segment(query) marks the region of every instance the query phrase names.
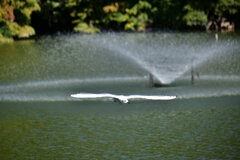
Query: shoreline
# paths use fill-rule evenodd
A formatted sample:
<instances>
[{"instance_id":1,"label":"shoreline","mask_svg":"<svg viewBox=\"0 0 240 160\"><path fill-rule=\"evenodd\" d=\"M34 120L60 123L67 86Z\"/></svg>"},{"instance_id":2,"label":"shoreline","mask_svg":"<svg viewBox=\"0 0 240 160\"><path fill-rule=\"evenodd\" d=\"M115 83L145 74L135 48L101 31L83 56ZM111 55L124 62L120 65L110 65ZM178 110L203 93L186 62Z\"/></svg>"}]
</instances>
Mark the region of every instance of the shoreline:
<instances>
[{"instance_id":1,"label":"shoreline","mask_svg":"<svg viewBox=\"0 0 240 160\"><path fill-rule=\"evenodd\" d=\"M38 34L29 37L19 38L8 38L1 36L0 37L0 44L12 43L14 42L28 40L34 40L38 39L42 37L49 36L53 36L70 35L96 35L114 33L123 33L134 34L138 34L147 33L145 34L152 33L164 33L162 34L169 33L198 33L221 34L239 34L240 36L240 29L237 29L233 31L209 31L203 30L187 29L183 30L179 29L180 30L162 29L150 28L145 31L134 31L116 30L103 30L97 33L90 34L88 33L83 32L65 31L58 31L50 33Z\"/></svg>"}]
</instances>

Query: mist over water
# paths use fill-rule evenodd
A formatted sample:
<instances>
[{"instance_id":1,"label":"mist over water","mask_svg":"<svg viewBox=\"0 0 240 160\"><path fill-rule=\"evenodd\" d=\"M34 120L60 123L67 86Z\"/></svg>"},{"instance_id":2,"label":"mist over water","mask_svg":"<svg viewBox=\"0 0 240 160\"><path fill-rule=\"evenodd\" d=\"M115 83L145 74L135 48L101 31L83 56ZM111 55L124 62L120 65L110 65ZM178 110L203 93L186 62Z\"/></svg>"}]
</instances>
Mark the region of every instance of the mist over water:
<instances>
[{"instance_id":1,"label":"mist over water","mask_svg":"<svg viewBox=\"0 0 240 160\"><path fill-rule=\"evenodd\" d=\"M201 38L197 36L195 37L190 34L183 35L175 34L170 34L164 33L159 35L152 34L144 35L146 34L140 35L111 34L97 37L91 41L94 45L100 48L104 48L108 50L114 54L119 54L128 59L130 59L140 67L150 73L154 75L161 83L165 84L169 84L173 82L187 72L193 67L198 67L202 65L207 61L215 60L214 58L222 56L222 57L227 56L233 52L239 50L238 42L232 41L217 41L209 35L202 35Z\"/></svg>"},{"instance_id":2,"label":"mist over water","mask_svg":"<svg viewBox=\"0 0 240 160\"><path fill-rule=\"evenodd\" d=\"M197 33L103 33L95 35L63 35L50 37L46 36L34 41L21 41L11 45L0 47L2 55L0 78L0 100L5 101L70 101L74 100L68 96L72 93L83 92L91 92L104 93L108 92L118 94L153 94L176 95L180 98L208 97L232 95L239 95L240 60L239 47L240 42L239 37L228 35L219 35L219 40L216 42L214 34ZM153 75L155 81L163 84L167 84L171 87L152 89L149 86L149 74ZM191 69L194 69L195 77L196 84L191 87ZM216 85L215 81L221 82Z\"/></svg>"}]
</instances>

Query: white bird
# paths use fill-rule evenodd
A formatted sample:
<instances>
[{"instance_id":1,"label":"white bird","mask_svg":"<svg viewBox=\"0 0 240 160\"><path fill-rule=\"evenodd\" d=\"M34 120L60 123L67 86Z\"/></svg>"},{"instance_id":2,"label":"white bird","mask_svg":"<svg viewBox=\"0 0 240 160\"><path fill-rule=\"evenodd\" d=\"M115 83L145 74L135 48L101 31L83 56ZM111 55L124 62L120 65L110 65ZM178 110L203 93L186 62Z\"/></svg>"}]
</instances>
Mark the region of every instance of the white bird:
<instances>
[{"instance_id":1,"label":"white bird","mask_svg":"<svg viewBox=\"0 0 240 160\"><path fill-rule=\"evenodd\" d=\"M124 104L129 103L130 100L139 100L143 99L148 100L171 100L176 98L176 96L172 96L154 95L127 95L129 96L121 95L117 95L106 93L92 94L94 93L78 93L76 94L71 94L71 97L82 99L100 99L100 100L105 98L109 99L113 99L115 101L113 102L126 103Z\"/></svg>"}]
</instances>

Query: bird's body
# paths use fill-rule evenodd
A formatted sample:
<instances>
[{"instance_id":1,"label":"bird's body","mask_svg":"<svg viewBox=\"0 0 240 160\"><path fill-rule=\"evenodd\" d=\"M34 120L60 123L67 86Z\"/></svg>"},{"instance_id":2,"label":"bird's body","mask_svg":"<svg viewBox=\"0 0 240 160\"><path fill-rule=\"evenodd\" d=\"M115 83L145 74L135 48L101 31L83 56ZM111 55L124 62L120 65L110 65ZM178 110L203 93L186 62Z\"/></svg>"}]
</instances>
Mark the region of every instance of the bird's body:
<instances>
[{"instance_id":1,"label":"bird's body","mask_svg":"<svg viewBox=\"0 0 240 160\"><path fill-rule=\"evenodd\" d=\"M92 94L94 93L80 93L76 94L71 94L71 97L82 99L107 99L112 99L116 102L123 103L129 103L130 100L171 100L176 98L176 96L171 96L153 95L127 95L129 96L121 95L117 95L106 93Z\"/></svg>"},{"instance_id":2,"label":"bird's body","mask_svg":"<svg viewBox=\"0 0 240 160\"><path fill-rule=\"evenodd\" d=\"M122 103L127 104L125 103L130 103L129 100L124 98L125 99L121 98L113 98L114 100L114 102Z\"/></svg>"}]
</instances>

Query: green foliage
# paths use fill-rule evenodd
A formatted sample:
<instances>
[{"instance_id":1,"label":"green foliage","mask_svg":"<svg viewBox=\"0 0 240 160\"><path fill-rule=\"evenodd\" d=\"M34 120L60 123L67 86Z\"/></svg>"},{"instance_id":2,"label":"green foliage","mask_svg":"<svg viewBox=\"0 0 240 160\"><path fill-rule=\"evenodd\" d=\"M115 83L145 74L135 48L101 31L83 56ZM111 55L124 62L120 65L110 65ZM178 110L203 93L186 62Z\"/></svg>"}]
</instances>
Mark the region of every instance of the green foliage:
<instances>
[{"instance_id":1,"label":"green foliage","mask_svg":"<svg viewBox=\"0 0 240 160\"><path fill-rule=\"evenodd\" d=\"M16 21L20 24L22 25L29 24L30 24L31 20L31 15L33 11L40 11L40 7L38 3L38 0L16 0L16 6L14 10L14 13L16 17Z\"/></svg>"},{"instance_id":2,"label":"green foliage","mask_svg":"<svg viewBox=\"0 0 240 160\"><path fill-rule=\"evenodd\" d=\"M35 30L29 25L31 21L31 15L33 11L40 11L40 7L38 3L38 0L5 0L0 2L0 32L2 36L10 38L14 37L19 38L26 38L31 36L35 34Z\"/></svg>"},{"instance_id":3,"label":"green foliage","mask_svg":"<svg viewBox=\"0 0 240 160\"><path fill-rule=\"evenodd\" d=\"M110 16L109 14L109 20L111 21L115 21L119 23L126 22L129 20L129 15L127 14L125 14L118 12L114 13L113 12Z\"/></svg>"},{"instance_id":4,"label":"green foliage","mask_svg":"<svg viewBox=\"0 0 240 160\"><path fill-rule=\"evenodd\" d=\"M221 23L225 23L226 22L229 24L233 24L234 22L239 25L239 16L240 4L240 0L217 0L211 1L205 0L199 1L201 0L192 1L188 0L184 6L185 15L182 18L186 25L193 27L196 26L208 26L205 28L209 28L209 25L214 24L214 28L221 28Z\"/></svg>"},{"instance_id":5,"label":"green foliage","mask_svg":"<svg viewBox=\"0 0 240 160\"><path fill-rule=\"evenodd\" d=\"M215 13L216 15L220 16L224 16L224 12L225 14L226 12L232 15L237 14L239 12L240 4L240 0L219 0L217 4L216 2Z\"/></svg>"},{"instance_id":6,"label":"green foliage","mask_svg":"<svg viewBox=\"0 0 240 160\"><path fill-rule=\"evenodd\" d=\"M88 25L88 24L84 22L80 22L78 23L77 24L74 28L74 31L80 32L91 33L91 34L94 33L101 31L96 27L95 27L92 25Z\"/></svg>"},{"instance_id":7,"label":"green foliage","mask_svg":"<svg viewBox=\"0 0 240 160\"><path fill-rule=\"evenodd\" d=\"M8 38L4 36L0 33L0 43L4 43L5 42L10 43L8 42L13 42L13 39L9 38Z\"/></svg>"},{"instance_id":8,"label":"green foliage","mask_svg":"<svg viewBox=\"0 0 240 160\"><path fill-rule=\"evenodd\" d=\"M65 4L65 6L70 12L69 14L73 24L74 24L74 31L79 32L92 33L99 32L100 30L97 25L98 25L100 17L97 17L102 15L95 14L101 10L101 7L98 6L97 3L100 3L101 5L101 1L96 3L96 5L92 5L94 4L88 2L88 0L67 0Z\"/></svg>"},{"instance_id":9,"label":"green foliage","mask_svg":"<svg viewBox=\"0 0 240 160\"><path fill-rule=\"evenodd\" d=\"M125 30L131 30L144 31L146 28L148 22L151 22L151 19L149 18L149 14L155 11L150 3L146 1L141 1L141 0L131 8L129 10L127 7L126 12L129 16L129 20L128 18L127 22L124 27Z\"/></svg>"},{"instance_id":10,"label":"green foliage","mask_svg":"<svg viewBox=\"0 0 240 160\"><path fill-rule=\"evenodd\" d=\"M127 8L123 10L116 10L112 11L114 9L112 9L110 13L105 8L105 12L108 14L107 17L108 20L106 21L110 22L112 21L117 23L120 27L122 23L123 25L124 23L124 29L126 30L141 31L145 30L148 23L151 22L150 16L149 15L155 11L155 10L149 2L140 0L139 2L135 4L131 7ZM115 6L113 5L109 5L111 6L107 6L108 8L112 7L113 8ZM115 4L116 7L116 2Z\"/></svg>"},{"instance_id":11,"label":"green foliage","mask_svg":"<svg viewBox=\"0 0 240 160\"><path fill-rule=\"evenodd\" d=\"M15 22L6 22L6 25L5 25L1 28L3 32L3 34L5 37L9 37L9 38L13 37L22 38L27 38L35 34L35 33L34 29L30 26L27 25L21 26L17 23Z\"/></svg>"},{"instance_id":12,"label":"green foliage","mask_svg":"<svg viewBox=\"0 0 240 160\"><path fill-rule=\"evenodd\" d=\"M198 10L194 10L190 5L186 5L184 8L187 12L183 17L183 19L188 26L205 26L207 22L207 15L203 12L205 11Z\"/></svg>"},{"instance_id":13,"label":"green foliage","mask_svg":"<svg viewBox=\"0 0 240 160\"><path fill-rule=\"evenodd\" d=\"M173 29L183 29L187 26L189 28L202 28L211 22L219 25L224 18L226 22L236 23L236 26L240 27L239 16L240 18L240 0L215 0L211 1L207 0L186 0L182 1L168 0L135 0L131 1L123 0L96 0L98 1L92 0L0 0L0 40L4 37L11 38L25 38L35 34L35 30L39 33L45 33L65 30L78 32L93 33L100 32L100 29L131 30L134 31L143 31L150 27Z\"/></svg>"}]
</instances>

